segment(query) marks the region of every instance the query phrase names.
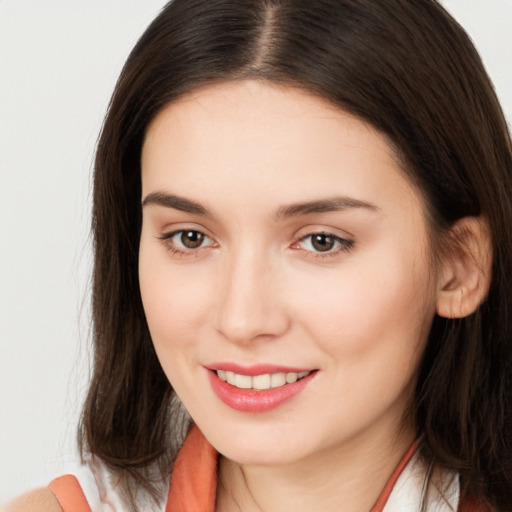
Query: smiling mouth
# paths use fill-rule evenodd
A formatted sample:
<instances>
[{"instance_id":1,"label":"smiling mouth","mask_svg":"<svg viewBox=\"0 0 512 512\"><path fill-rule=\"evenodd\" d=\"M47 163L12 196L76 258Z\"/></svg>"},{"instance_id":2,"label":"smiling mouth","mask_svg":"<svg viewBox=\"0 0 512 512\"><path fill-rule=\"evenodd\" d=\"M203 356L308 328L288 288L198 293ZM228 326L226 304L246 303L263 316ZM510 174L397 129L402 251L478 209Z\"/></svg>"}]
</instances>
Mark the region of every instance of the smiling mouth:
<instances>
[{"instance_id":1,"label":"smiling mouth","mask_svg":"<svg viewBox=\"0 0 512 512\"><path fill-rule=\"evenodd\" d=\"M315 369L307 370L303 368L293 368L274 365L256 365L245 367L232 363L218 363L207 367L210 384L214 392L222 402L235 410L246 413L264 413L277 408L300 394L316 376L319 370Z\"/></svg>"},{"instance_id":2,"label":"smiling mouth","mask_svg":"<svg viewBox=\"0 0 512 512\"><path fill-rule=\"evenodd\" d=\"M302 379L310 374L310 371L296 372L290 372L286 373L282 372L261 374L252 376L235 373L231 371L219 370L214 371L221 380L237 388L242 389L261 391L282 387L288 384L292 384Z\"/></svg>"}]
</instances>

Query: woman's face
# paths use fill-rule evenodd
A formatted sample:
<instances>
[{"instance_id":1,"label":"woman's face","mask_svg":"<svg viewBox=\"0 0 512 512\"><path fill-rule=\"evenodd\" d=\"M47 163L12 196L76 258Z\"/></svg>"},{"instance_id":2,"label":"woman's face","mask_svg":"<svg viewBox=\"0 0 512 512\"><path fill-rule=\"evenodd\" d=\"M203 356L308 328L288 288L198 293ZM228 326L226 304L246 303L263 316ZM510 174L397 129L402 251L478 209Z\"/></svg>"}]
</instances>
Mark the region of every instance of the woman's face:
<instances>
[{"instance_id":1,"label":"woman's face","mask_svg":"<svg viewBox=\"0 0 512 512\"><path fill-rule=\"evenodd\" d=\"M213 446L232 460L247 464L280 464L352 448L370 441L376 444L393 440L403 424L404 412L410 402L417 368L437 303L422 200L400 168L384 138L365 123L302 91L251 81L215 85L194 92L164 108L149 127L142 154L143 223L140 248L140 284L143 303L154 345L165 373L191 415ZM414 435L411 424L404 427L409 436Z\"/></svg>"}]
</instances>

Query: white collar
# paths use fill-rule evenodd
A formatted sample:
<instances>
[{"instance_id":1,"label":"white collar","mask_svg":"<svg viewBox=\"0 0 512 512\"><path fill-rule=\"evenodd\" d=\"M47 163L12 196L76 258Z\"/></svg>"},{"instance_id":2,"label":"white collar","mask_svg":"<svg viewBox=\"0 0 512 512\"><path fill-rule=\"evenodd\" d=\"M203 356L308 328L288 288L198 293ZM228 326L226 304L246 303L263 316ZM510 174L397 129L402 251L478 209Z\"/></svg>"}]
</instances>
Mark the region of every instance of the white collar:
<instances>
[{"instance_id":1,"label":"white collar","mask_svg":"<svg viewBox=\"0 0 512 512\"><path fill-rule=\"evenodd\" d=\"M429 477L429 469L417 451L402 472L393 488L382 512L421 512L424 498L428 506L428 512L457 512L460 492L458 475L452 471L437 467L431 472L428 491L424 490Z\"/></svg>"}]
</instances>

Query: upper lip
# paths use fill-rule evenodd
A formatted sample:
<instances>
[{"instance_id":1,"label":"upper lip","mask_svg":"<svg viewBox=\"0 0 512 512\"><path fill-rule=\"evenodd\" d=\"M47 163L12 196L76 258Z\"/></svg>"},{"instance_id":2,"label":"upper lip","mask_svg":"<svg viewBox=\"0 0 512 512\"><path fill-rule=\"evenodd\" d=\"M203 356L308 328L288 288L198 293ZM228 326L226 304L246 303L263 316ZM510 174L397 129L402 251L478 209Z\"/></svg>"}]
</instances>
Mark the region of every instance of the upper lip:
<instances>
[{"instance_id":1,"label":"upper lip","mask_svg":"<svg viewBox=\"0 0 512 512\"><path fill-rule=\"evenodd\" d=\"M214 371L219 370L230 371L234 373L249 376L253 376L266 374L283 373L298 373L307 371L309 372L314 370L313 368L301 367L292 367L283 365L267 364L258 364L246 366L231 362L219 362L205 365L206 369Z\"/></svg>"}]
</instances>

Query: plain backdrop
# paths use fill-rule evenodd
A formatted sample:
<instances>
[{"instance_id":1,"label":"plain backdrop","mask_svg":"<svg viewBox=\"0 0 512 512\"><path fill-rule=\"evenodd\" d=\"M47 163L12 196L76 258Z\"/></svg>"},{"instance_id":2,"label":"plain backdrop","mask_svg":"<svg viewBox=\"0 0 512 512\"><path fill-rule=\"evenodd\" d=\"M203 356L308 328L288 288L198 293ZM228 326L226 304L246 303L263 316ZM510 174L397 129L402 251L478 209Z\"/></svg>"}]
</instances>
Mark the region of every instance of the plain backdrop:
<instances>
[{"instance_id":1,"label":"plain backdrop","mask_svg":"<svg viewBox=\"0 0 512 512\"><path fill-rule=\"evenodd\" d=\"M95 143L115 80L132 46L165 2L159 0L0 0L0 503L29 488L47 484L50 479L65 472L77 458L75 447L76 425L88 376L89 308L88 283L91 258L89 239L90 179ZM467 30L479 49L497 90L508 119L512 119L512 0L444 0L444 4Z\"/></svg>"}]
</instances>

